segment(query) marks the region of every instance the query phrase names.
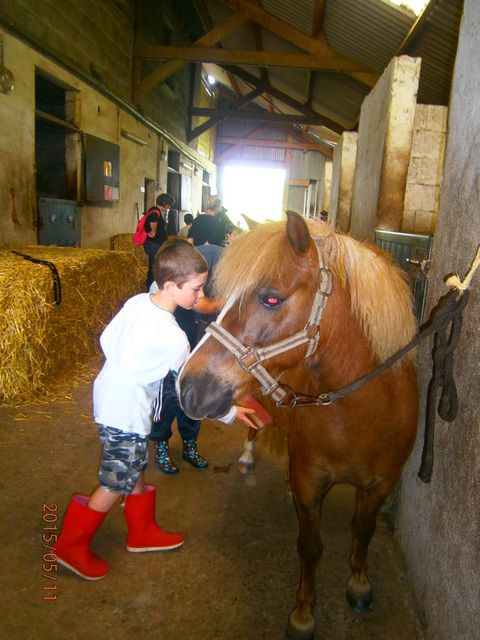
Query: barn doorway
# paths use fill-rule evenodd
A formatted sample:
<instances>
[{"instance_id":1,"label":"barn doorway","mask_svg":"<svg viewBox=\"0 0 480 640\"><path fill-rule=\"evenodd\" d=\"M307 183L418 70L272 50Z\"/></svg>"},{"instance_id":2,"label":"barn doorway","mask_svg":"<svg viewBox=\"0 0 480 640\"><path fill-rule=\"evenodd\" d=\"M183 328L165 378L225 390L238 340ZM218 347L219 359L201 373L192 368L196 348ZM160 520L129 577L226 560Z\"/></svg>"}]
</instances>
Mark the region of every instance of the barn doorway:
<instances>
[{"instance_id":1,"label":"barn doorway","mask_svg":"<svg viewBox=\"0 0 480 640\"><path fill-rule=\"evenodd\" d=\"M233 165L224 166L222 176L222 198L229 217L236 224L243 227L245 226L241 213L245 214L254 220L260 222L267 220L280 220L283 212L283 203L286 172L284 168L273 167L264 167L256 165Z\"/></svg>"}]
</instances>

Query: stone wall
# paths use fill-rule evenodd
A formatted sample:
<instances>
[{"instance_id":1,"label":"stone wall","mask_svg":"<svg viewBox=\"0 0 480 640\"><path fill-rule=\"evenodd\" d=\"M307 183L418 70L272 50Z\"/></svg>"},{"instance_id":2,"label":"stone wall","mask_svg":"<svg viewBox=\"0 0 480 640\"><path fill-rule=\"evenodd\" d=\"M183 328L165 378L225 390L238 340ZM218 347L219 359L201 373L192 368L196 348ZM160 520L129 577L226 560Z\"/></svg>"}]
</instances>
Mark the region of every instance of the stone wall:
<instances>
[{"instance_id":1,"label":"stone wall","mask_svg":"<svg viewBox=\"0 0 480 640\"><path fill-rule=\"evenodd\" d=\"M38 51L51 58L66 68L79 73L86 81L91 80L128 103L132 102L133 54L135 29L139 30L137 38L151 44L171 44L172 33L181 44L186 30L181 12L176 7L174 2L157 2L153 0L144 0L138 4L136 17L133 0L126 2L83 0L76 2L65 2L61 0L0 0L0 23L14 35L21 37ZM142 112L184 142L187 121L188 97L190 80L188 64L165 83L143 96L138 105ZM157 62L141 61L142 77L157 66Z\"/></svg>"},{"instance_id":2,"label":"stone wall","mask_svg":"<svg viewBox=\"0 0 480 640\"><path fill-rule=\"evenodd\" d=\"M358 134L355 132L344 132L334 151L333 157L332 170L331 193L329 207L329 221L341 231L348 232L350 227L350 222L353 186L357 149Z\"/></svg>"},{"instance_id":3,"label":"stone wall","mask_svg":"<svg viewBox=\"0 0 480 640\"><path fill-rule=\"evenodd\" d=\"M350 231L353 236L360 239L371 239L375 227L397 231L401 229L408 167L410 158L420 67L420 59L401 56L392 59L390 63L375 86L362 104L359 127L357 157L354 180Z\"/></svg>"},{"instance_id":4,"label":"stone wall","mask_svg":"<svg viewBox=\"0 0 480 640\"><path fill-rule=\"evenodd\" d=\"M434 234L435 230L438 209L440 186L442 173L447 121L447 107L429 105L417 105L415 117L412 146L407 178L403 220L401 230L409 233Z\"/></svg>"},{"instance_id":5,"label":"stone wall","mask_svg":"<svg viewBox=\"0 0 480 640\"><path fill-rule=\"evenodd\" d=\"M405 557L408 576L426 632L426 640L472 640L479 637L480 569L480 405L477 397L480 384L480 274L477 270L471 285L471 297L465 312L461 338L454 356L454 376L458 387L459 409L455 422L447 424L437 417L434 470L431 484L423 484L417 477L421 453L422 427L413 453L403 474L400 507L397 517L397 538ZM432 269L429 273L428 307L432 308L447 289L443 281L446 274L457 271L462 278L468 270L480 243L480 219L479 196L480 174L480 72L478 54L480 47L480 5L477 0L465 0L448 117L448 131L438 217L434 240ZM431 340L420 349L419 366L422 395L422 425L426 388L431 372Z\"/></svg>"},{"instance_id":6,"label":"stone wall","mask_svg":"<svg viewBox=\"0 0 480 640\"><path fill-rule=\"evenodd\" d=\"M166 161L161 159L160 150L168 150L168 144L151 128L67 70L9 33L0 29L4 42L4 64L12 71L15 78L15 89L9 94L0 93L0 212L0 242L25 243L37 243L36 214L35 105L35 70L40 71L68 89L75 103L73 121L80 132L72 134L72 155L76 157L76 178L78 185L78 202L82 204L81 247L109 248L111 235L133 232L136 222L136 211L142 212L144 208L144 185L146 179L154 181L157 194L166 189L167 170ZM82 131L120 146L120 194L118 203L100 205L82 202ZM181 172L192 178L192 209L195 213L201 208L202 170L192 177L193 170L181 167ZM147 144L139 145L121 136L121 130L129 131ZM12 188L15 194L15 204L18 225L13 218ZM212 171L214 166L202 159L202 164ZM148 204L153 204L155 192L153 192Z\"/></svg>"},{"instance_id":7,"label":"stone wall","mask_svg":"<svg viewBox=\"0 0 480 640\"><path fill-rule=\"evenodd\" d=\"M323 180L321 184L321 189L319 194L319 198L318 207L319 208L318 215L319 216L321 211L329 211L331 194L332 171L333 163L330 161L326 161L325 166Z\"/></svg>"}]
</instances>

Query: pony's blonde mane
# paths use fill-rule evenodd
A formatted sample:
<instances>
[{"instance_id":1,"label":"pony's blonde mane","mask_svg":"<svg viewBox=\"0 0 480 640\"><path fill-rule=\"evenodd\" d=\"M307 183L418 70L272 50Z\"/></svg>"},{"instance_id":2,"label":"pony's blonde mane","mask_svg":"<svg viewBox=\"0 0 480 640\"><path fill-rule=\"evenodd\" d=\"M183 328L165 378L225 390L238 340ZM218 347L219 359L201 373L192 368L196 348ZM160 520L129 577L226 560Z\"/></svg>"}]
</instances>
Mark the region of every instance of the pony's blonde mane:
<instances>
[{"instance_id":1,"label":"pony's blonde mane","mask_svg":"<svg viewBox=\"0 0 480 640\"><path fill-rule=\"evenodd\" d=\"M375 355L382 361L410 341L416 332L416 323L412 309L412 298L405 274L394 264L392 259L372 245L361 243L348 236L335 233L328 224L318 221L306 221L311 234L323 256L325 265L332 273L335 282L339 283L350 292L352 311L368 340ZM224 253L217 268L214 282L217 295L225 300L235 298L241 303L255 290L301 268L301 262L292 249L286 234L285 222L259 225L236 240Z\"/></svg>"}]
</instances>

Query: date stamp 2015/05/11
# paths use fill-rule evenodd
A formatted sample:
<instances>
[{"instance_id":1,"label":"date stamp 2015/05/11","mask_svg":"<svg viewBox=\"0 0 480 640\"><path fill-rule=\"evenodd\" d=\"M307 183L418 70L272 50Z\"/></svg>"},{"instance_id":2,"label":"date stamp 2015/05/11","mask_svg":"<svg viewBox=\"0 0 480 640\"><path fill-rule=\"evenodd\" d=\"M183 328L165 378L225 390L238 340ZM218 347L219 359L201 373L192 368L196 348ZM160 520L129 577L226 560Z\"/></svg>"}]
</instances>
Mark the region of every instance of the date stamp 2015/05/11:
<instances>
[{"instance_id":1,"label":"date stamp 2015/05/11","mask_svg":"<svg viewBox=\"0 0 480 640\"><path fill-rule=\"evenodd\" d=\"M42 599L48 601L53 601L58 599L58 580L57 575L58 567L57 563L56 544L58 538L57 531L57 522L58 518L57 511L58 507L57 504L50 505L42 503L42 521L43 525L42 532L42 548L48 550L43 552L42 559L42 578L48 581L43 587L44 592Z\"/></svg>"}]
</instances>

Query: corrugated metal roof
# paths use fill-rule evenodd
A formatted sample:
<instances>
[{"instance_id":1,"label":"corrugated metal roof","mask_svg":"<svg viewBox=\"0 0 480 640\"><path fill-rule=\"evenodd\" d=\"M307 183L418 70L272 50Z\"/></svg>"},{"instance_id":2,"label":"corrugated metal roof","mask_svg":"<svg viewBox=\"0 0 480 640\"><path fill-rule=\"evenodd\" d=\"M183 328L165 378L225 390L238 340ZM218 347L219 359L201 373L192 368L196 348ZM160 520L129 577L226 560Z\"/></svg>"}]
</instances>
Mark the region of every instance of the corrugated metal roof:
<instances>
[{"instance_id":1,"label":"corrugated metal roof","mask_svg":"<svg viewBox=\"0 0 480 640\"><path fill-rule=\"evenodd\" d=\"M440 0L428 18L422 30L407 49L409 55L422 57L422 63L418 96L418 102L425 104L437 104L444 105L448 104L453 68L457 46L459 29L463 4L463 0Z\"/></svg>"},{"instance_id":2,"label":"corrugated metal roof","mask_svg":"<svg viewBox=\"0 0 480 640\"><path fill-rule=\"evenodd\" d=\"M355 59L367 65L374 70L381 73L400 46L406 34L414 21L414 17L396 9L381 0L339 0L335 2L327 2L323 26L329 44L342 54Z\"/></svg>"},{"instance_id":3,"label":"corrugated metal roof","mask_svg":"<svg viewBox=\"0 0 480 640\"><path fill-rule=\"evenodd\" d=\"M227 150L229 150L228 161L236 160L269 162L276 163L285 161L285 148L263 147L256 145L240 145L233 147L228 143L221 142L222 137L242 138L244 140L248 139L249 134L254 133L262 123L241 120L227 119L220 124L217 130L217 150L220 155ZM262 126L261 131L257 136L266 140L286 140L287 136L286 132L277 128L269 126Z\"/></svg>"},{"instance_id":4,"label":"corrugated metal roof","mask_svg":"<svg viewBox=\"0 0 480 640\"><path fill-rule=\"evenodd\" d=\"M428 104L448 104L453 67L464 0L432 0L418 29L407 46L402 45L416 21L414 14L385 0L325 0L322 28L322 34L335 51L358 62L380 75L395 55L406 54L423 59L417 101ZM355 127L363 100L372 88L349 74L333 71L314 71L313 87L311 107L317 112L347 129ZM310 36L314 27L316 0L260 0L260 7ZM307 105L310 71L298 68L269 67L268 72L269 83L275 88L303 105ZM255 49L255 38L249 23L221 41L224 48ZM262 27L261 31L264 50L282 52L300 51L295 44ZM215 26L232 14L232 10L217 0L205 0ZM277 96L273 101L275 107L285 113L298 113L295 107ZM242 64L241 69L258 78L262 75L260 66ZM252 87L247 82L238 81L243 93ZM255 101L265 109L267 105L263 97Z\"/></svg>"},{"instance_id":5,"label":"corrugated metal roof","mask_svg":"<svg viewBox=\"0 0 480 640\"><path fill-rule=\"evenodd\" d=\"M262 0L260 4L265 9L276 16L285 20L297 28L309 35L311 34L315 7L315 0L295 0L293 3L292 0Z\"/></svg>"},{"instance_id":6,"label":"corrugated metal roof","mask_svg":"<svg viewBox=\"0 0 480 640\"><path fill-rule=\"evenodd\" d=\"M294 179L318 179L324 174L325 160L325 156L320 153L314 152L306 152L299 150L293 150L292 153L291 168L290 177Z\"/></svg>"}]
</instances>

